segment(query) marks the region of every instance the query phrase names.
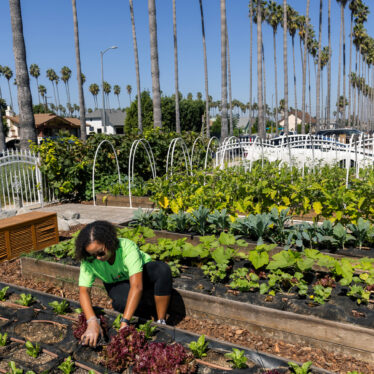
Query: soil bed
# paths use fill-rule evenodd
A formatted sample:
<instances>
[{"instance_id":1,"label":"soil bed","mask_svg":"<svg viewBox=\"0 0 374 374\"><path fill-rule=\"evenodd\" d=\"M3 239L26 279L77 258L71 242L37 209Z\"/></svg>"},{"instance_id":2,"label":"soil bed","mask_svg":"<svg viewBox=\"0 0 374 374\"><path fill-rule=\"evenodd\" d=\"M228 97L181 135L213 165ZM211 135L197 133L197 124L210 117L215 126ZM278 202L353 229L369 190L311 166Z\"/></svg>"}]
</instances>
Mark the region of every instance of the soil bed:
<instances>
[{"instance_id":1,"label":"soil bed","mask_svg":"<svg viewBox=\"0 0 374 374\"><path fill-rule=\"evenodd\" d=\"M314 348L307 346L295 344L289 344L279 339L266 338L260 335L257 335L248 330L226 324L218 324L210 320L199 319L186 317L176 325L178 327L193 332L247 347L251 349L302 362L310 360L318 367L338 373L346 373L350 371L356 370L363 373L374 373L374 363L371 364L359 361L354 357L331 353L321 348ZM0 264L0 281L11 283L21 286L31 288L54 295L79 301L79 294L78 287L75 289L64 289L51 282L40 281L36 281L24 278L22 276L19 260L12 260ZM110 309L111 303L109 298L98 297L94 296L93 303L98 306Z\"/></svg>"}]
</instances>

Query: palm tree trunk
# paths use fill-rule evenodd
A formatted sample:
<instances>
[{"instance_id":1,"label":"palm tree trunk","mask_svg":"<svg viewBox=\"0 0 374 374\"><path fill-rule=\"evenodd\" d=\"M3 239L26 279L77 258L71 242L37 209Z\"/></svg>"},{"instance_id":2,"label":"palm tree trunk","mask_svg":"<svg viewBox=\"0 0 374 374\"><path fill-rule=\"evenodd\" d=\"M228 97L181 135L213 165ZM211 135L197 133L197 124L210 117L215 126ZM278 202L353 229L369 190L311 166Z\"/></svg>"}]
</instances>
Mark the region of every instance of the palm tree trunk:
<instances>
[{"instance_id":1,"label":"palm tree trunk","mask_svg":"<svg viewBox=\"0 0 374 374\"><path fill-rule=\"evenodd\" d=\"M204 18L202 0L199 0L201 17L202 31L203 50L204 56L204 73L205 81L206 109L205 108L206 113L205 117L206 123L206 134L207 138L210 138L210 116L209 109L210 105L209 101L208 80L207 56L206 48L205 33Z\"/></svg>"},{"instance_id":2,"label":"palm tree trunk","mask_svg":"<svg viewBox=\"0 0 374 374\"><path fill-rule=\"evenodd\" d=\"M343 121L345 127L346 111L345 103L346 99L346 53L345 48L346 50L345 34L345 30L344 11L344 7L342 3L342 15L343 13L342 20L342 29L343 49L343 94L344 102L343 100L344 105L343 110Z\"/></svg>"},{"instance_id":3,"label":"palm tree trunk","mask_svg":"<svg viewBox=\"0 0 374 374\"><path fill-rule=\"evenodd\" d=\"M293 76L294 84L294 94L295 102L294 100L295 106L295 110L296 122L297 120L297 113L298 109L297 100L297 93L296 76L295 58L295 57L294 36L292 36L292 41L293 59L293 70L294 78Z\"/></svg>"},{"instance_id":4,"label":"palm tree trunk","mask_svg":"<svg viewBox=\"0 0 374 374\"><path fill-rule=\"evenodd\" d=\"M252 77L253 65L253 0L250 0L250 17L249 15L250 21L250 83L249 104L249 135L253 134L252 133L253 121L252 97L252 88L253 84L252 81L253 75ZM278 131L278 126L277 129Z\"/></svg>"},{"instance_id":5,"label":"palm tree trunk","mask_svg":"<svg viewBox=\"0 0 374 374\"><path fill-rule=\"evenodd\" d=\"M277 136L279 132L278 125L278 96L277 77L277 68L276 49L276 33L274 28L273 31L273 39L274 59L274 64L275 84L275 114L276 130L276 134Z\"/></svg>"},{"instance_id":6,"label":"palm tree trunk","mask_svg":"<svg viewBox=\"0 0 374 374\"><path fill-rule=\"evenodd\" d=\"M30 89L30 84L27 65L26 51L23 32L23 26L21 10L20 0L9 0L11 23L13 38L13 51L15 59L16 75L19 113L20 143L21 150L29 150L29 140L37 144L37 136L32 104L32 97Z\"/></svg>"},{"instance_id":7,"label":"palm tree trunk","mask_svg":"<svg viewBox=\"0 0 374 374\"><path fill-rule=\"evenodd\" d=\"M309 133L311 133L311 129L312 121L311 122L312 114L311 97L311 84L310 61L310 56L308 53L308 84L309 102Z\"/></svg>"},{"instance_id":8,"label":"palm tree trunk","mask_svg":"<svg viewBox=\"0 0 374 374\"><path fill-rule=\"evenodd\" d=\"M341 69L342 49L342 27L344 15L343 6L341 3L341 13L340 28L339 47L339 56L338 73L337 92L337 104L338 108L337 113L337 119L339 119L339 112L340 112L339 107L340 91L341 73Z\"/></svg>"},{"instance_id":9,"label":"palm tree trunk","mask_svg":"<svg viewBox=\"0 0 374 374\"><path fill-rule=\"evenodd\" d=\"M138 132L141 134L143 131L142 122L141 99L140 73L139 66L138 51L136 34L134 17L133 4L133 0L129 0L130 11L132 28L133 43L135 63L136 74L137 90L137 102L138 124ZM129 92L130 100L130 106L131 104L131 95Z\"/></svg>"},{"instance_id":10,"label":"palm tree trunk","mask_svg":"<svg viewBox=\"0 0 374 374\"><path fill-rule=\"evenodd\" d=\"M221 26L221 141L223 141L228 135L227 107L227 41L226 34L227 36L226 23L226 0L220 0Z\"/></svg>"},{"instance_id":11,"label":"palm tree trunk","mask_svg":"<svg viewBox=\"0 0 374 374\"><path fill-rule=\"evenodd\" d=\"M321 72L321 51L322 29L322 0L320 0L320 4L319 23L319 31L318 52L318 66L316 82L316 91L317 95L316 100L316 131L317 133L320 129L320 94Z\"/></svg>"},{"instance_id":12,"label":"palm tree trunk","mask_svg":"<svg viewBox=\"0 0 374 374\"><path fill-rule=\"evenodd\" d=\"M327 98L327 106L326 110L327 114L326 113L327 120L326 122L328 129L330 125L331 111L331 59L332 55L331 40L331 0L329 0L328 5L328 40L329 54L328 69L328 73Z\"/></svg>"},{"instance_id":13,"label":"palm tree trunk","mask_svg":"<svg viewBox=\"0 0 374 374\"><path fill-rule=\"evenodd\" d=\"M0 124L0 152L3 153L6 149L5 136L4 131L4 127L1 121ZM1 105L0 108L0 116L2 119L5 114L1 108Z\"/></svg>"},{"instance_id":14,"label":"palm tree trunk","mask_svg":"<svg viewBox=\"0 0 374 374\"><path fill-rule=\"evenodd\" d=\"M230 58L229 42L228 35L227 33L226 37L227 41L227 59L228 79L228 83L229 103L229 125L230 123L229 131L229 135L232 136L233 134L233 122L232 103L232 94L231 77ZM227 31L227 23L226 25L226 33Z\"/></svg>"},{"instance_id":15,"label":"palm tree trunk","mask_svg":"<svg viewBox=\"0 0 374 374\"><path fill-rule=\"evenodd\" d=\"M38 96L38 100L39 106L41 104L40 97L39 88L38 79L36 76L37 90Z\"/></svg>"},{"instance_id":16,"label":"palm tree trunk","mask_svg":"<svg viewBox=\"0 0 374 374\"><path fill-rule=\"evenodd\" d=\"M348 89L349 94L348 103L348 127L352 126L351 125L351 112L352 104L351 106L352 92L352 81L351 77L352 69L352 54L353 34L352 36L353 28L353 13L351 13L351 17L350 36L350 49L349 56L350 54L349 67L349 85Z\"/></svg>"},{"instance_id":17,"label":"palm tree trunk","mask_svg":"<svg viewBox=\"0 0 374 374\"><path fill-rule=\"evenodd\" d=\"M308 50L307 46L307 42L309 34L309 14L310 0L307 0L306 17L306 29L304 43L303 63L302 66L303 71L302 92L302 121L301 130L302 134L305 134L305 112L306 90L306 74L307 54Z\"/></svg>"},{"instance_id":18,"label":"palm tree trunk","mask_svg":"<svg viewBox=\"0 0 374 374\"><path fill-rule=\"evenodd\" d=\"M118 105L119 108L121 108L120 103L119 95L117 95Z\"/></svg>"},{"instance_id":19,"label":"palm tree trunk","mask_svg":"<svg viewBox=\"0 0 374 374\"><path fill-rule=\"evenodd\" d=\"M175 81L175 103L176 125L176 131L177 133L181 133L180 121L179 104L179 90L178 79L179 81L178 74L178 58L177 39L176 18L176 7L175 0L173 0L172 4L173 6L173 25L174 47L174 59Z\"/></svg>"},{"instance_id":20,"label":"palm tree trunk","mask_svg":"<svg viewBox=\"0 0 374 374\"><path fill-rule=\"evenodd\" d=\"M149 27L150 35L151 64L152 86L153 106L153 110L154 128L162 128L161 100L160 79L158 54L157 31L156 11L155 0L148 0Z\"/></svg>"},{"instance_id":21,"label":"palm tree trunk","mask_svg":"<svg viewBox=\"0 0 374 374\"><path fill-rule=\"evenodd\" d=\"M257 79L258 111L258 136L263 139L265 135L264 131L263 110L264 110L263 105L263 91L262 60L262 5L260 0L257 3Z\"/></svg>"},{"instance_id":22,"label":"palm tree trunk","mask_svg":"<svg viewBox=\"0 0 374 374\"><path fill-rule=\"evenodd\" d=\"M82 75L81 70L80 51L79 40L78 21L77 17L76 0L72 0L73 19L74 27L74 38L77 70L78 92L79 96L80 118L80 137L82 141L86 141L87 136L86 133L85 105L83 89Z\"/></svg>"},{"instance_id":23,"label":"palm tree trunk","mask_svg":"<svg viewBox=\"0 0 374 374\"><path fill-rule=\"evenodd\" d=\"M262 45L262 53L263 71L263 105L264 111L263 109L263 114L264 120L263 118L264 128L264 136L266 139L266 131L267 123L266 119L267 113L266 91L266 75L265 66L264 51L263 42Z\"/></svg>"},{"instance_id":24,"label":"palm tree trunk","mask_svg":"<svg viewBox=\"0 0 374 374\"><path fill-rule=\"evenodd\" d=\"M285 104L284 113L284 130L287 135L289 130L288 119L288 76L287 45L287 0L283 0L283 53L284 75L284 100Z\"/></svg>"}]
</instances>

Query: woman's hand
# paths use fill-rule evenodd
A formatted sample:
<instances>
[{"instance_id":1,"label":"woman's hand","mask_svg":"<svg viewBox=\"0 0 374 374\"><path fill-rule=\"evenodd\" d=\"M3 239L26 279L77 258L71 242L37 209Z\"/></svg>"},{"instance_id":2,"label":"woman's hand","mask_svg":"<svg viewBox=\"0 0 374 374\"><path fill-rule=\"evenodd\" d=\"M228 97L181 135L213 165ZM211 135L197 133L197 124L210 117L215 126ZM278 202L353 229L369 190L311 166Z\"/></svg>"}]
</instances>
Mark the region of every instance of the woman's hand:
<instances>
[{"instance_id":1,"label":"woman's hand","mask_svg":"<svg viewBox=\"0 0 374 374\"><path fill-rule=\"evenodd\" d=\"M99 319L95 317L92 317L87 320L87 328L85 332L82 336L81 339L81 343L84 345L88 345L92 347L96 347L96 346L99 336L103 334L102 328L101 328Z\"/></svg>"}]
</instances>

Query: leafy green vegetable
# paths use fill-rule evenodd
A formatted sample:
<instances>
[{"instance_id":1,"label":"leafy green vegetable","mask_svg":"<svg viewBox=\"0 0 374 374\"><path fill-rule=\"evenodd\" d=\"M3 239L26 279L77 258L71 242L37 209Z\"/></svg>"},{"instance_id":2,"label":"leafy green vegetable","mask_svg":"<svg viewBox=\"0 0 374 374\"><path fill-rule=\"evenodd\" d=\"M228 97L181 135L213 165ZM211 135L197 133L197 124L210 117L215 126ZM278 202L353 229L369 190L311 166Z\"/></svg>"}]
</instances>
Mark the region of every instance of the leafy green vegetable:
<instances>
[{"instance_id":1,"label":"leafy green vegetable","mask_svg":"<svg viewBox=\"0 0 374 374\"><path fill-rule=\"evenodd\" d=\"M48 305L52 307L54 312L57 314L66 314L66 313L69 308L69 302L68 302L65 300L61 301L63 302L54 301L49 303Z\"/></svg>"},{"instance_id":2,"label":"leafy green vegetable","mask_svg":"<svg viewBox=\"0 0 374 374\"><path fill-rule=\"evenodd\" d=\"M8 335L7 333L1 334L0 332L0 346L6 346L8 341Z\"/></svg>"},{"instance_id":3,"label":"leafy green vegetable","mask_svg":"<svg viewBox=\"0 0 374 374\"><path fill-rule=\"evenodd\" d=\"M35 358L38 357L40 350L40 344L37 343L36 342L34 346L30 341L26 341L25 345L27 354L30 356Z\"/></svg>"},{"instance_id":4,"label":"leafy green vegetable","mask_svg":"<svg viewBox=\"0 0 374 374\"><path fill-rule=\"evenodd\" d=\"M57 367L65 374L69 374L73 372L75 364L74 363L72 360L71 356L69 356L69 357L65 359L63 363L62 363Z\"/></svg>"},{"instance_id":5,"label":"leafy green vegetable","mask_svg":"<svg viewBox=\"0 0 374 374\"><path fill-rule=\"evenodd\" d=\"M232 348L232 352L228 353L225 354L225 358L226 356L232 363L232 367L235 368L239 369L246 368L247 366L246 361L247 363L247 357L245 356L245 352L236 348Z\"/></svg>"},{"instance_id":6,"label":"leafy green vegetable","mask_svg":"<svg viewBox=\"0 0 374 374\"><path fill-rule=\"evenodd\" d=\"M300 366L295 363L292 362L288 362L288 364L290 368L296 374L308 374L313 363L311 361L307 361L309 362L306 362Z\"/></svg>"},{"instance_id":7,"label":"leafy green vegetable","mask_svg":"<svg viewBox=\"0 0 374 374\"><path fill-rule=\"evenodd\" d=\"M9 371L7 374L9 373L10 374L22 374L23 372L23 370L16 367L16 365L14 361L10 361L8 364L10 370Z\"/></svg>"},{"instance_id":8,"label":"leafy green vegetable","mask_svg":"<svg viewBox=\"0 0 374 374\"><path fill-rule=\"evenodd\" d=\"M157 328L157 326L152 325L152 321L150 320L144 324L140 324L138 329L136 330L140 331L144 331L144 335L147 340L151 339L154 334L154 333Z\"/></svg>"},{"instance_id":9,"label":"leafy green vegetable","mask_svg":"<svg viewBox=\"0 0 374 374\"><path fill-rule=\"evenodd\" d=\"M30 294L21 293L19 299L15 301L17 303L24 306L29 306L36 301L34 297Z\"/></svg>"},{"instance_id":10,"label":"leafy green vegetable","mask_svg":"<svg viewBox=\"0 0 374 374\"><path fill-rule=\"evenodd\" d=\"M9 288L9 286L5 286L7 287L3 287L0 291L0 301L4 301L6 299L6 295L7 291Z\"/></svg>"},{"instance_id":11,"label":"leafy green vegetable","mask_svg":"<svg viewBox=\"0 0 374 374\"><path fill-rule=\"evenodd\" d=\"M194 357L199 358L205 357L207 355L206 352L208 348L208 342L205 341L205 335L201 335L198 339L197 341L191 341L189 345L188 346L192 353L193 353Z\"/></svg>"}]
</instances>

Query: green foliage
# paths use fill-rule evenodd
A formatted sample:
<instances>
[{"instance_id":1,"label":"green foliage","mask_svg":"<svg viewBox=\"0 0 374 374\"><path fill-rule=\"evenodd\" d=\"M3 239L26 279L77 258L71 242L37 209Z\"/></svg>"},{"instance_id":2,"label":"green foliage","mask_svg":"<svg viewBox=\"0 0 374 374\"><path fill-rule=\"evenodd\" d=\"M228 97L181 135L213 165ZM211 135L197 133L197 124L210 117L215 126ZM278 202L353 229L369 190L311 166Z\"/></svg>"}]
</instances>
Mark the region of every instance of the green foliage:
<instances>
[{"instance_id":1,"label":"green foliage","mask_svg":"<svg viewBox=\"0 0 374 374\"><path fill-rule=\"evenodd\" d=\"M7 287L3 287L0 291L0 301L4 301L6 299L6 295L7 291L9 288L9 286L5 286Z\"/></svg>"},{"instance_id":2,"label":"green foliage","mask_svg":"<svg viewBox=\"0 0 374 374\"><path fill-rule=\"evenodd\" d=\"M347 233L346 229L344 227L341 223L337 223L339 224L336 224L333 230L333 234L334 244L340 248L344 249L346 243L352 240L355 240L353 236Z\"/></svg>"},{"instance_id":3,"label":"green foliage","mask_svg":"<svg viewBox=\"0 0 374 374\"><path fill-rule=\"evenodd\" d=\"M7 374L22 374L23 372L23 370L16 367L16 365L14 361L10 361L8 364L9 368L9 372L8 370Z\"/></svg>"},{"instance_id":4,"label":"green foliage","mask_svg":"<svg viewBox=\"0 0 374 374\"><path fill-rule=\"evenodd\" d=\"M36 342L34 346L30 341L26 341L25 345L27 354L30 356L35 358L38 357L40 350L40 344L37 343Z\"/></svg>"},{"instance_id":5,"label":"green foliage","mask_svg":"<svg viewBox=\"0 0 374 374\"><path fill-rule=\"evenodd\" d=\"M75 364L74 363L71 358L71 356L70 356L64 360L64 362L59 365L58 368L59 369L65 374L69 374L73 372Z\"/></svg>"},{"instance_id":6,"label":"green foliage","mask_svg":"<svg viewBox=\"0 0 374 374\"><path fill-rule=\"evenodd\" d=\"M245 356L245 352L236 348L232 348L232 352L228 353L225 354L225 358L226 356L231 362L233 368L242 369L247 367L246 361L247 363L247 357Z\"/></svg>"},{"instance_id":7,"label":"green foliage","mask_svg":"<svg viewBox=\"0 0 374 374\"><path fill-rule=\"evenodd\" d=\"M348 292L347 291L347 296L350 296L356 299L357 304L359 304L363 303L367 304L370 298L371 293L363 288L361 285L354 284L352 285L351 285Z\"/></svg>"},{"instance_id":8,"label":"green foliage","mask_svg":"<svg viewBox=\"0 0 374 374\"><path fill-rule=\"evenodd\" d=\"M370 229L370 222L365 220L361 217L357 220L357 224L348 224L347 227L352 233L352 234L361 250L363 243L367 240Z\"/></svg>"},{"instance_id":9,"label":"green foliage","mask_svg":"<svg viewBox=\"0 0 374 374\"><path fill-rule=\"evenodd\" d=\"M241 291L252 291L259 288L260 287L258 275L252 272L249 272L247 268L242 267L235 270L230 276L232 280L229 286L233 289L237 289Z\"/></svg>"},{"instance_id":10,"label":"green foliage","mask_svg":"<svg viewBox=\"0 0 374 374\"><path fill-rule=\"evenodd\" d=\"M144 324L140 324L138 328L136 329L139 331L143 331L144 333L144 335L147 340L151 339L154 334L156 329L157 329L157 326L152 325L152 321L150 320Z\"/></svg>"},{"instance_id":11,"label":"green foliage","mask_svg":"<svg viewBox=\"0 0 374 374\"><path fill-rule=\"evenodd\" d=\"M195 229L200 235L204 235L207 233L208 229L208 223L209 209L203 206L199 206L199 208L191 213L191 224L194 230Z\"/></svg>"},{"instance_id":12,"label":"green foliage","mask_svg":"<svg viewBox=\"0 0 374 374\"><path fill-rule=\"evenodd\" d=\"M269 261L269 256L267 252L268 252L275 248L276 244L269 245L263 244L262 245L258 245L255 249L255 250L250 251L248 258L249 260L252 264L255 269L258 269L266 265L268 265Z\"/></svg>"},{"instance_id":13,"label":"green foliage","mask_svg":"<svg viewBox=\"0 0 374 374\"><path fill-rule=\"evenodd\" d=\"M311 297L314 301L315 302L322 305L323 304L327 301L331 294L332 290L332 288L330 287L324 287L321 285L314 285L313 287L314 295Z\"/></svg>"},{"instance_id":14,"label":"green foliage","mask_svg":"<svg viewBox=\"0 0 374 374\"><path fill-rule=\"evenodd\" d=\"M227 276L227 269L228 265L227 262L222 263L218 263L211 261L204 265L203 264L201 268L203 271L204 275L208 276L210 280L212 283L216 283L224 280Z\"/></svg>"},{"instance_id":15,"label":"green foliage","mask_svg":"<svg viewBox=\"0 0 374 374\"><path fill-rule=\"evenodd\" d=\"M219 233L228 230L230 227L229 215L226 209L224 209L221 211L216 210L206 218L211 225L211 227L214 233Z\"/></svg>"},{"instance_id":16,"label":"green foliage","mask_svg":"<svg viewBox=\"0 0 374 374\"><path fill-rule=\"evenodd\" d=\"M197 341L191 341L189 345L188 346L192 353L193 353L194 357L199 358L199 359L206 356L207 355L206 352L208 348L208 342L205 341L205 335L201 335L198 339Z\"/></svg>"},{"instance_id":17,"label":"green foliage","mask_svg":"<svg viewBox=\"0 0 374 374\"><path fill-rule=\"evenodd\" d=\"M310 371L310 367L311 367L313 363L310 361L303 363L302 366L297 365L297 364L292 362L288 362L288 364L291 370L296 374L308 374Z\"/></svg>"},{"instance_id":18,"label":"green foliage","mask_svg":"<svg viewBox=\"0 0 374 374\"><path fill-rule=\"evenodd\" d=\"M168 218L168 230L178 232L180 233L187 232L189 228L190 224L190 214L185 212L179 209L178 213L169 215Z\"/></svg>"},{"instance_id":19,"label":"green foliage","mask_svg":"<svg viewBox=\"0 0 374 374\"><path fill-rule=\"evenodd\" d=\"M6 333L1 334L0 332L0 346L6 346L8 342L8 334Z\"/></svg>"},{"instance_id":20,"label":"green foliage","mask_svg":"<svg viewBox=\"0 0 374 374\"><path fill-rule=\"evenodd\" d=\"M112 327L113 328L118 331L120 328L121 323L121 319L122 315L120 314L119 313L113 322Z\"/></svg>"},{"instance_id":21,"label":"green foliage","mask_svg":"<svg viewBox=\"0 0 374 374\"><path fill-rule=\"evenodd\" d=\"M69 302L68 302L65 300L61 301L63 302L54 301L49 303L48 305L52 307L54 312L59 315L64 314L66 314L69 308Z\"/></svg>"},{"instance_id":22,"label":"green foliage","mask_svg":"<svg viewBox=\"0 0 374 374\"><path fill-rule=\"evenodd\" d=\"M21 305L25 306L29 306L36 301L34 297L30 294L21 293L19 296L21 297L17 300L15 302Z\"/></svg>"}]
</instances>

